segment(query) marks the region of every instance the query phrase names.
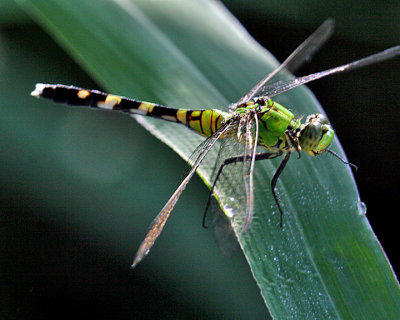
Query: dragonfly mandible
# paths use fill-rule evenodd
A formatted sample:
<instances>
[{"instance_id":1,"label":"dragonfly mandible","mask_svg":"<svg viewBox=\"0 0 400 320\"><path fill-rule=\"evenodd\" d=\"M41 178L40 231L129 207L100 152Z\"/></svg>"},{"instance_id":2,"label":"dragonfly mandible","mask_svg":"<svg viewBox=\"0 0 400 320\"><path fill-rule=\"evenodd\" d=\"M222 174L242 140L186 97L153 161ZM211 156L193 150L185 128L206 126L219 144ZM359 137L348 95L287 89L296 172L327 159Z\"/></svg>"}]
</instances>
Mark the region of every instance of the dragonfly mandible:
<instances>
[{"instance_id":1,"label":"dragonfly mandible","mask_svg":"<svg viewBox=\"0 0 400 320\"><path fill-rule=\"evenodd\" d=\"M127 114L153 117L182 124L199 134L207 138L195 151L191 159L192 168L152 223L138 250L132 265L132 269L147 255L158 237L182 193L201 163L215 143L220 140L228 141L240 147L238 154L224 158L216 172L207 207L225 167L235 163L241 163L240 178L244 187L243 205L245 217L243 227L243 233L249 228L253 217L254 198L253 187L254 165L256 161L264 160L284 156L271 181L271 189L276 205L280 212L280 226L282 227L283 212L275 190L277 181L293 152L300 154L301 150L314 157L328 151L346 164L352 165L328 148L333 140L335 133L326 116L318 113L309 115L304 122L295 118L294 114L271 98L312 81L334 74L348 71L390 59L400 54L400 46L396 46L353 62L340 66L298 78L271 83L272 79L282 70L293 71L307 60L323 45L333 32L334 22L328 19L312 34L276 69L258 83L236 103L231 105L228 112L217 109L195 109L174 108L105 93L95 90L88 90L76 87L57 84L36 84L36 88L31 94L37 97L46 98L58 103L66 103L72 106L78 106L119 111ZM263 147L265 152L257 153L257 147Z\"/></svg>"}]
</instances>

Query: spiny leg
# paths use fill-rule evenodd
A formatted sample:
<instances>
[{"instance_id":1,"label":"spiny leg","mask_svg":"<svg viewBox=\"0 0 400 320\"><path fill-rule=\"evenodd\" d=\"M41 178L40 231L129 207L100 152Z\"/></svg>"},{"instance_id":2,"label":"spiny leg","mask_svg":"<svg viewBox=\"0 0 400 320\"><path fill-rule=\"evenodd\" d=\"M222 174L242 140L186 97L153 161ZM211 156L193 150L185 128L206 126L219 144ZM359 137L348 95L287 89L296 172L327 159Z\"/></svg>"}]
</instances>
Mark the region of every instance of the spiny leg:
<instances>
[{"instance_id":1,"label":"spiny leg","mask_svg":"<svg viewBox=\"0 0 400 320\"><path fill-rule=\"evenodd\" d=\"M290 141L291 145L295 148L297 153L298 153L298 159L302 158L301 157L301 152L300 154L301 149L298 142L295 140L294 135L291 131L287 130L285 131L285 135L288 141Z\"/></svg>"},{"instance_id":2,"label":"spiny leg","mask_svg":"<svg viewBox=\"0 0 400 320\"><path fill-rule=\"evenodd\" d=\"M276 194L275 189L277 181L280 175L284 169L286 165L289 160L291 154L292 153L288 152L280 164L271 181L271 187L273 196L276 203L280 212L281 217L280 222L280 226L282 229L283 225L283 211L279 203L279 201Z\"/></svg>"},{"instance_id":3,"label":"spiny leg","mask_svg":"<svg viewBox=\"0 0 400 320\"><path fill-rule=\"evenodd\" d=\"M235 156L237 157L233 157L225 159L223 163L221 165L218 171L215 179L211 189L209 195L205 210L203 217L202 225L204 228L208 228L206 224L206 220L207 212L209 208L216 184L223 169L226 165L239 162L244 161L246 156ZM255 155L255 161L268 159L272 159L282 155L282 151L280 151L276 153L260 153ZM249 155L247 156L246 157L246 161L250 161L251 160L251 156ZM278 203L278 207L280 208L279 205Z\"/></svg>"},{"instance_id":4,"label":"spiny leg","mask_svg":"<svg viewBox=\"0 0 400 320\"><path fill-rule=\"evenodd\" d=\"M351 166L352 167L356 170L358 170L358 167L354 164L347 161L338 154L335 152L327 148L326 151L331 154L337 158L342 162L347 165Z\"/></svg>"}]
</instances>

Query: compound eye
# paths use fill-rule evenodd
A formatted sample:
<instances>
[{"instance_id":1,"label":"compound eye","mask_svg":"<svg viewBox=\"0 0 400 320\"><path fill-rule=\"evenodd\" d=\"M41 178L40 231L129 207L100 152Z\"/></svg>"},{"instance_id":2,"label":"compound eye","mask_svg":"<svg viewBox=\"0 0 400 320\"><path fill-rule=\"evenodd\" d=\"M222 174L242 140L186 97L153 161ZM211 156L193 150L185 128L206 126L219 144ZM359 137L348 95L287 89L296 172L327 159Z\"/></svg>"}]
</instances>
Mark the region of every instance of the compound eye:
<instances>
[{"instance_id":1,"label":"compound eye","mask_svg":"<svg viewBox=\"0 0 400 320\"><path fill-rule=\"evenodd\" d=\"M308 123L307 123L303 129L300 134L299 142L301 147L303 151L311 151L317 146L321 139L322 131L321 125L317 119L317 121L313 120Z\"/></svg>"}]
</instances>

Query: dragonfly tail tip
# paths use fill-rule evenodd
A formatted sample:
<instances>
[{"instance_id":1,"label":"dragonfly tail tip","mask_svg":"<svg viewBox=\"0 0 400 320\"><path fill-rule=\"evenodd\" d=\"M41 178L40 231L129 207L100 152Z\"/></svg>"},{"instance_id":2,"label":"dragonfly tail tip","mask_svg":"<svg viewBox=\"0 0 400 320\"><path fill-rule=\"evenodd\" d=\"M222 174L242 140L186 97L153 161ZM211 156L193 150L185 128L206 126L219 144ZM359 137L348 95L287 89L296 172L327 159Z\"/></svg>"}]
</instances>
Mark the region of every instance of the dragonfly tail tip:
<instances>
[{"instance_id":1,"label":"dragonfly tail tip","mask_svg":"<svg viewBox=\"0 0 400 320\"><path fill-rule=\"evenodd\" d=\"M43 91L44 87L45 89L45 84L39 83L37 83L35 87L34 91L31 92L31 96L38 97L40 97L42 95Z\"/></svg>"}]
</instances>

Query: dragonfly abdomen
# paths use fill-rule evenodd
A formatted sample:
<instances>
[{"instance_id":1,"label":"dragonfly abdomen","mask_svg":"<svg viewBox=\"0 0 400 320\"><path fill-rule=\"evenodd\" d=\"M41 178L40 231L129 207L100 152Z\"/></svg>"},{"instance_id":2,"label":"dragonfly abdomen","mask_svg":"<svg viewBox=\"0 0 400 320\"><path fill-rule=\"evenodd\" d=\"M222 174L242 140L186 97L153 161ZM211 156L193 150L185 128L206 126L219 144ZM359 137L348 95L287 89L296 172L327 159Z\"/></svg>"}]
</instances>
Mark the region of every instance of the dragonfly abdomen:
<instances>
[{"instance_id":1,"label":"dragonfly abdomen","mask_svg":"<svg viewBox=\"0 0 400 320\"><path fill-rule=\"evenodd\" d=\"M221 127L223 121L229 117L227 113L214 109L193 110L180 108L174 108L161 105L105 93L100 91L83 89L78 87L55 84L42 84L38 83L31 95L52 100L57 103L65 103L72 106L77 106L118 111L132 115L143 115L183 124L200 134L204 136L209 137Z\"/></svg>"}]
</instances>

